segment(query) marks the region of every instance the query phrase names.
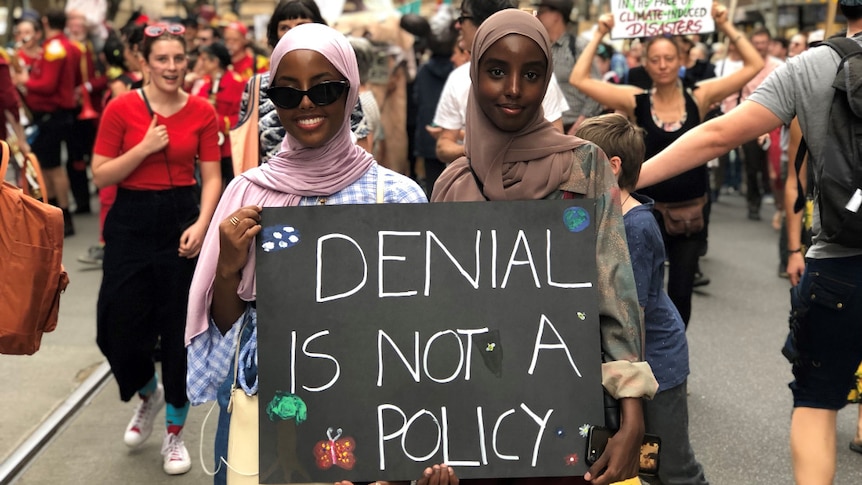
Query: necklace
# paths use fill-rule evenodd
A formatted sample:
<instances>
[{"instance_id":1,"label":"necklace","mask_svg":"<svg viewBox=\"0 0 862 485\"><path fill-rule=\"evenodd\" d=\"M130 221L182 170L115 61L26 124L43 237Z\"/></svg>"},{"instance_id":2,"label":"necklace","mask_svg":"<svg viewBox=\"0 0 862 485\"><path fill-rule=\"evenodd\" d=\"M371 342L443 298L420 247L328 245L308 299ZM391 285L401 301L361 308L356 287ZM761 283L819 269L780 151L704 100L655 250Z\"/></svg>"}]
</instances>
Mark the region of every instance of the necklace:
<instances>
[{"instance_id":1,"label":"necklace","mask_svg":"<svg viewBox=\"0 0 862 485\"><path fill-rule=\"evenodd\" d=\"M624 207L627 202L631 197L632 194L630 192L627 197L622 201L621 206L622 207Z\"/></svg>"},{"instance_id":2,"label":"necklace","mask_svg":"<svg viewBox=\"0 0 862 485\"><path fill-rule=\"evenodd\" d=\"M653 99L657 92L657 88L652 88L649 92L650 112L653 122L657 127L666 132L674 132L679 130L687 121L687 111L685 105L685 93L681 81L677 81L677 85L679 96L674 101L674 105L672 111L679 113L678 120L668 122L661 119L658 115L655 108Z\"/></svg>"}]
</instances>

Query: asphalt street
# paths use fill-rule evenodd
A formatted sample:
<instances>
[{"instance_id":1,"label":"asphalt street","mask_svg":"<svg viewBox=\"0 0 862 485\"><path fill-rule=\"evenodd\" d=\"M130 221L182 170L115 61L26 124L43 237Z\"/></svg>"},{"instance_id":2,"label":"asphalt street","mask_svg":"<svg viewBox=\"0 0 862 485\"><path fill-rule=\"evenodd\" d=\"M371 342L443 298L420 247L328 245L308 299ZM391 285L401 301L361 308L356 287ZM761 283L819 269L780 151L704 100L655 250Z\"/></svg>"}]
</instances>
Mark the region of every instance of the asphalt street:
<instances>
[{"instance_id":1,"label":"asphalt street","mask_svg":"<svg viewBox=\"0 0 862 485\"><path fill-rule=\"evenodd\" d=\"M708 253L700 264L712 283L699 289L693 301L693 315L688 332L692 370L688 384L692 444L710 482L719 485L759 484L772 485L793 483L788 442L791 398L787 385L791 378L790 367L779 352L786 334L789 283L778 277L777 233L771 226L772 207L764 203L762 222L747 220L744 196L724 196L713 206ZM104 360L95 343L95 314L101 271L75 261L97 239L98 216L94 215L76 217L77 234L66 240L64 261L72 282L62 298L58 330L44 336L41 350L33 356L0 356L0 402L4 403L0 423L0 459L9 460L38 428L69 400L82 383L104 371ZM20 484L201 484L211 482L200 466L201 443L205 457L212 457L211 444L218 411L213 413L201 438L201 424L210 405L192 409L184 436L193 460L192 472L172 478L161 472L160 435L156 432L141 449L130 452L122 442L122 433L135 405L120 402L115 381L109 377L84 403L79 412L66 421L28 466L13 481ZM847 449L856 425L857 408L851 406L839 413L837 485L862 484L862 456Z\"/></svg>"}]
</instances>

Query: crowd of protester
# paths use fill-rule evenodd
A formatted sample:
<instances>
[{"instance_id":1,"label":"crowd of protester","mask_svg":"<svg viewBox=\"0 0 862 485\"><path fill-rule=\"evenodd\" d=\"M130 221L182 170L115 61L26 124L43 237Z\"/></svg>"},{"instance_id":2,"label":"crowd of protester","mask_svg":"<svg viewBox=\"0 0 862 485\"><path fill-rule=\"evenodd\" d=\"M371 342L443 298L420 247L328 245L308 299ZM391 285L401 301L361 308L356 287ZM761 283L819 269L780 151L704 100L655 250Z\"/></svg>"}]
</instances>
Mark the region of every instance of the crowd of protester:
<instances>
[{"instance_id":1,"label":"crowd of protester","mask_svg":"<svg viewBox=\"0 0 862 485\"><path fill-rule=\"evenodd\" d=\"M49 202L63 210L66 238L75 235L74 217L93 213L92 199L98 196L99 238L78 260L105 270L98 306L98 343L119 383L122 401L139 400L123 439L130 448L140 446L151 434L156 414L167 403L163 450L165 473L185 474L192 465L181 436L189 405L215 399L227 406L226 367L211 375L211 354L242 345L244 353L256 353L256 313L246 278L254 278L247 247L259 226L259 200L249 199L245 180L236 182L230 132L246 115L256 94L261 167L246 180L262 179L260 196L280 205L373 202L372 179L385 179L387 201L547 199L570 177L591 180L588 197L613 197L606 238L646 238L651 246L629 244L632 256L618 251L597 261L635 267L633 274L614 268L617 280L600 283L604 297L635 307L635 293L645 316L645 359L653 368L637 368L658 386L644 385L619 399L654 397L643 413L624 404L628 439L650 431L662 433L668 453L658 477L643 478L651 483L709 483L688 440L686 390L688 363L685 330L693 313L692 288L710 283L697 261L708 252L709 208L723 197L745 194L748 220L760 222L764 205L772 205L771 223L777 233L777 275L799 283L798 247L787 247L800 226L785 200L785 183L793 176L791 123L779 123L765 134L717 153L709 162L643 186L638 183L640 164L738 109L778 70L822 39L823 31L790 30L785 38L757 25L734 26L724 6L713 5L716 33L619 40L608 39L614 18L606 13L582 31L573 0L539 0L524 6L509 0L464 0L457 6L439 2L425 16L387 12L392 22L373 28L347 17L327 22L314 0L280 0L259 37L235 12L220 15L203 5L181 18L158 18L136 10L123 25L95 24L78 10L24 11L14 22L11 44L0 50L0 135L21 153L35 155L44 173ZM539 90L525 94L526 113L542 113L511 125L489 115L486 67L477 67L488 51L547 67ZM702 224L695 232L671 233L660 206L702 199ZM503 146L530 152L530 160L513 160L511 172L493 172ZM309 100L327 116L291 122L287 114ZM595 164L574 175L562 168L560 152ZM618 446L610 452L615 479L630 478ZM514 29L511 43L488 40L506 29ZM632 359L607 339L602 351L617 350L620 362ZM218 434L216 456L226 454L227 434ZM314 84L297 62L316 72L325 82ZM314 152L317 173L298 163ZM621 307L616 319L629 326L632 312ZM308 134L320 124L327 129L320 140ZM161 359L162 383L152 360L156 351ZM451 469L432 473L458 482ZM862 433L850 446L862 454ZM304 25L307 38L287 33ZM860 9L857 0L841 0L843 6ZM306 90L284 85L286 75ZM535 17L513 12L530 6ZM666 295L663 290L665 265L669 265Z\"/></svg>"}]
</instances>

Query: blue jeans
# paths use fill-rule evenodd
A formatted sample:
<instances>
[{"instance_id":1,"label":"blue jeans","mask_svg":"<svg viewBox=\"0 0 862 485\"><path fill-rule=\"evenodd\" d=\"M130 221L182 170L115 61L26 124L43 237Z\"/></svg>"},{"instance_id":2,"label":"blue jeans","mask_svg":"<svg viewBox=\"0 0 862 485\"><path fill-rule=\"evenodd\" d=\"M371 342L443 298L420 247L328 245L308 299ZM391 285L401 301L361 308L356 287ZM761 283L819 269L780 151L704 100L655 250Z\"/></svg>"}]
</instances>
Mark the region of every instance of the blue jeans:
<instances>
[{"instance_id":1,"label":"blue jeans","mask_svg":"<svg viewBox=\"0 0 862 485\"><path fill-rule=\"evenodd\" d=\"M855 386L855 371L862 360L862 256L844 258L818 259L807 259L805 271L799 284L791 290L791 331L785 349L797 357L792 361L794 380L789 384L794 398L794 407L804 407L835 410L843 408L847 403L848 392Z\"/></svg>"},{"instance_id":2,"label":"blue jeans","mask_svg":"<svg viewBox=\"0 0 862 485\"><path fill-rule=\"evenodd\" d=\"M231 395L231 390L234 379L234 363L232 359L230 368L226 378L217 391L217 400L219 407L219 415L214 444L215 465L218 470L213 479L215 485L226 485L227 467L222 461L222 459L227 460L230 423L231 416L227 409ZM246 326L240 336L238 345L244 345L249 339L253 331L250 326ZM252 367L246 367L246 377L253 379L257 372L252 363Z\"/></svg>"}]
</instances>

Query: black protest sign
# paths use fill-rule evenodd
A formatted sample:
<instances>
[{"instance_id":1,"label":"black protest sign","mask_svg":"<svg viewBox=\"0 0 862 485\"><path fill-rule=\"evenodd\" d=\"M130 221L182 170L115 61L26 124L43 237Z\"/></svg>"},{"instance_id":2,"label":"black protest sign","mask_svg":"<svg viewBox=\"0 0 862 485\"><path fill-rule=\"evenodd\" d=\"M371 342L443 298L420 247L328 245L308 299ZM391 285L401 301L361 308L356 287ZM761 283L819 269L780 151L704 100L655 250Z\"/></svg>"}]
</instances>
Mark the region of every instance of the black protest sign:
<instances>
[{"instance_id":1,"label":"black protest sign","mask_svg":"<svg viewBox=\"0 0 862 485\"><path fill-rule=\"evenodd\" d=\"M264 208L256 252L260 401L260 483L407 480L418 478L425 466L445 462L455 467L461 478L583 475L587 468L584 463L586 425L603 422L595 248L594 200L548 200L520 202L367 205Z\"/></svg>"}]
</instances>

